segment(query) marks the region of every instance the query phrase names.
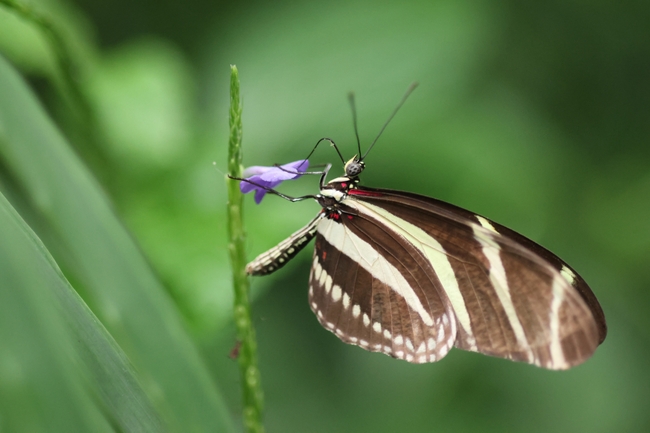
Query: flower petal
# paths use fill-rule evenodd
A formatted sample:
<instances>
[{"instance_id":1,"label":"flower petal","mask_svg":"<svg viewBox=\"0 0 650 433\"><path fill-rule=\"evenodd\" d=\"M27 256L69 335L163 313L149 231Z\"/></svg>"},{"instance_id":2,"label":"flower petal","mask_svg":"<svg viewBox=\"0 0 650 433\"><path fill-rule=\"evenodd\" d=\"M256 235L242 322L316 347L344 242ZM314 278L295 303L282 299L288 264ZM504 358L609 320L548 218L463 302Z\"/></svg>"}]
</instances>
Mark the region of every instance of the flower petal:
<instances>
[{"instance_id":1,"label":"flower petal","mask_svg":"<svg viewBox=\"0 0 650 433\"><path fill-rule=\"evenodd\" d=\"M263 189L259 188L258 188L255 193L255 200L256 204L260 204L260 203L265 195L266 195L267 191Z\"/></svg>"},{"instance_id":2,"label":"flower petal","mask_svg":"<svg viewBox=\"0 0 650 433\"><path fill-rule=\"evenodd\" d=\"M262 166L251 166L244 169L242 175L243 178L248 178L254 175L258 175L263 173L267 171L270 167Z\"/></svg>"},{"instance_id":3,"label":"flower petal","mask_svg":"<svg viewBox=\"0 0 650 433\"><path fill-rule=\"evenodd\" d=\"M259 187L251 183L246 180L244 180L240 182L240 191L245 194L250 192L254 190ZM252 177L247 180L251 180L254 181Z\"/></svg>"},{"instance_id":4,"label":"flower petal","mask_svg":"<svg viewBox=\"0 0 650 433\"><path fill-rule=\"evenodd\" d=\"M260 175L260 179L270 182L280 182L286 180L295 179L301 176L303 171L308 167L308 161L304 160L301 160L286 164L279 167L270 167L267 171Z\"/></svg>"},{"instance_id":5,"label":"flower petal","mask_svg":"<svg viewBox=\"0 0 650 433\"><path fill-rule=\"evenodd\" d=\"M240 191L245 194L255 190L255 202L259 204L268 191L266 189L273 189L283 181L298 178L306 171L309 165L308 160L299 160L277 167L252 166L245 169L243 173L246 178L240 182Z\"/></svg>"}]
</instances>

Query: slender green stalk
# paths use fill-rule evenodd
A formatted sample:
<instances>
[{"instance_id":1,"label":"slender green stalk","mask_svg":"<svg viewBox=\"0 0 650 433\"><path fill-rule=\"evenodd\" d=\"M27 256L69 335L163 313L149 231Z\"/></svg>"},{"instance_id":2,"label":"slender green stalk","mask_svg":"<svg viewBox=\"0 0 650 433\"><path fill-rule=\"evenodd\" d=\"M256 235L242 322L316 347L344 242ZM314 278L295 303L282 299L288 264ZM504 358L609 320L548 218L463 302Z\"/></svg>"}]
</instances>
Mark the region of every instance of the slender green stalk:
<instances>
[{"instance_id":1,"label":"slender green stalk","mask_svg":"<svg viewBox=\"0 0 650 433\"><path fill-rule=\"evenodd\" d=\"M67 89L78 105L79 112L88 116L92 113L90 104L78 84L76 79L77 73L76 65L71 54L66 45L64 37L55 24L47 17L39 12L29 5L16 0L0 0L0 4L5 5L8 9L13 11L18 15L31 22L42 31L49 40L55 53L57 63L61 72L61 76Z\"/></svg>"},{"instance_id":2,"label":"slender green stalk","mask_svg":"<svg viewBox=\"0 0 650 433\"><path fill-rule=\"evenodd\" d=\"M233 275L234 297L234 315L238 341L240 345L238 357L242 389L243 407L243 415L246 431L250 433L261 433L265 431L262 422L263 393L261 386L259 369L257 363L257 347L253 325L251 319L251 310L249 298L249 283L245 270L246 261L245 248L245 236L242 220L242 209L243 197L239 189L238 181L228 178L227 182L228 188L228 218L229 250ZM231 70L230 95L230 133L228 157L228 175L234 177L241 177L242 171L242 153L241 149L242 133L242 107L239 94L240 85L236 66L232 65Z\"/></svg>"},{"instance_id":3,"label":"slender green stalk","mask_svg":"<svg viewBox=\"0 0 650 433\"><path fill-rule=\"evenodd\" d=\"M69 103L77 128L80 132L79 143L87 142L86 146L76 145L76 149L86 161L92 164L95 168L104 167L108 158L103 150L102 144L103 138L99 132L97 116L94 108L79 83L81 58L74 56L67 43L60 26L47 16L33 7L18 0L0 0L0 4L32 24L42 33L49 42L54 54L58 70L59 80L54 80L55 84L61 82L59 88L65 101ZM95 173L101 173L100 169Z\"/></svg>"}]
</instances>

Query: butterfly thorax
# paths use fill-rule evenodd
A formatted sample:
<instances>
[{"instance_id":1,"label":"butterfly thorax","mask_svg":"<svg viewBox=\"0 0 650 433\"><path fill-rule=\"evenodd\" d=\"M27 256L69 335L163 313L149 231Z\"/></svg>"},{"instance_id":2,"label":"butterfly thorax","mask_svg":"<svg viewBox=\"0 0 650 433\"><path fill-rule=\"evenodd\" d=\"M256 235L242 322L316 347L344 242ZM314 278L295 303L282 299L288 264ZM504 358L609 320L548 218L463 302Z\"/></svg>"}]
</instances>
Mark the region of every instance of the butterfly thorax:
<instances>
[{"instance_id":1,"label":"butterfly thorax","mask_svg":"<svg viewBox=\"0 0 650 433\"><path fill-rule=\"evenodd\" d=\"M338 206L347 196L350 190L356 187L359 181L358 177L351 177L343 176L331 180L321 188L320 193L317 197L318 203L323 207L324 211L329 212L335 211Z\"/></svg>"}]
</instances>

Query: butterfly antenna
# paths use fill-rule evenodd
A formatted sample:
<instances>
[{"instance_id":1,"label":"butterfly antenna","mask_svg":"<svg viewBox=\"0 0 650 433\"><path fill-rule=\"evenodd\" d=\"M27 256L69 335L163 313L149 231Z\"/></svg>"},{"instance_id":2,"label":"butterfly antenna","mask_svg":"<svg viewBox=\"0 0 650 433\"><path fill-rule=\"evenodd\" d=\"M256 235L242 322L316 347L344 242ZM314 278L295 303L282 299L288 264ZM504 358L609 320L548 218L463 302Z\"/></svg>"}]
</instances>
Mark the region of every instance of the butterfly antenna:
<instances>
[{"instance_id":1,"label":"butterfly antenna","mask_svg":"<svg viewBox=\"0 0 650 433\"><path fill-rule=\"evenodd\" d=\"M409 96L418 85L418 83L414 81L409 87L400 101L381 129L379 133L366 152L360 160L361 161L364 159L378 140L387 126L393 118Z\"/></svg>"},{"instance_id":2,"label":"butterfly antenna","mask_svg":"<svg viewBox=\"0 0 650 433\"><path fill-rule=\"evenodd\" d=\"M348 99L351 107L353 119L354 132L355 132L358 147L358 151L357 155L361 156L360 140L359 136L357 118L357 113L355 101L355 96L354 92L350 92L348 95Z\"/></svg>"},{"instance_id":3,"label":"butterfly antenna","mask_svg":"<svg viewBox=\"0 0 650 433\"><path fill-rule=\"evenodd\" d=\"M322 138L318 140L318 141L312 150L305 159L308 160L315 151L318 146L321 142L325 141L329 142L331 146L335 149L342 162L345 163L345 161L341 153L338 148L338 147L332 139L325 137Z\"/></svg>"}]
</instances>

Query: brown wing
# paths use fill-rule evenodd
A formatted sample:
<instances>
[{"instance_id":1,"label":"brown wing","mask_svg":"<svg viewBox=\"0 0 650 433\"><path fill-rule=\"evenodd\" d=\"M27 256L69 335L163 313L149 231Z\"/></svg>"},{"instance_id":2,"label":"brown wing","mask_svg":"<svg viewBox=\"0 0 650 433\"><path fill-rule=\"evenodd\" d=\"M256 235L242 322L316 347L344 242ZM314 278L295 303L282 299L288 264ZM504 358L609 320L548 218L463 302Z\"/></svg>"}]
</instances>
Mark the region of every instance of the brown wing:
<instances>
[{"instance_id":1,"label":"brown wing","mask_svg":"<svg viewBox=\"0 0 650 433\"><path fill-rule=\"evenodd\" d=\"M455 346L463 349L534 364L548 369L564 369L581 363L591 356L606 334L604 315L594 295L584 281L565 263L547 250L519 234L475 214L440 201L414 194L360 187L350 191L350 196L341 203L340 210L354 214L354 221L366 219L381 221L385 231L397 236L417 250L430 262L453 311L458 329Z\"/></svg>"},{"instance_id":2,"label":"brown wing","mask_svg":"<svg viewBox=\"0 0 650 433\"><path fill-rule=\"evenodd\" d=\"M455 342L456 326L450 307L443 294L439 292L439 284L426 258L413 246L385 230L372 219L358 218L349 216L342 219L324 218L318 222L315 249L310 281L309 299L311 307L321 324L346 343L358 345L366 350L380 352L415 363L432 362L443 358Z\"/></svg>"}]
</instances>

